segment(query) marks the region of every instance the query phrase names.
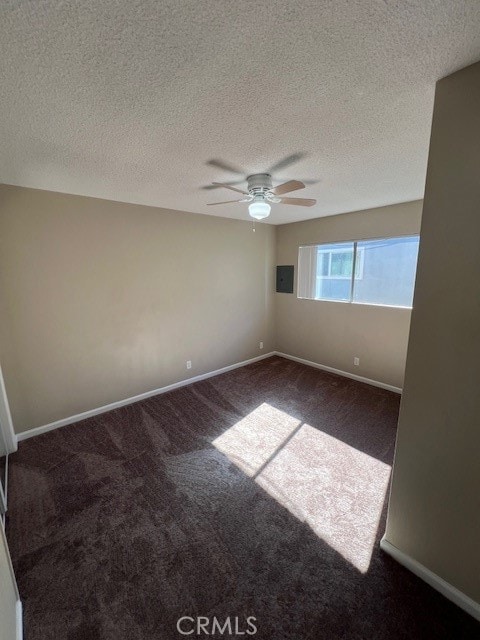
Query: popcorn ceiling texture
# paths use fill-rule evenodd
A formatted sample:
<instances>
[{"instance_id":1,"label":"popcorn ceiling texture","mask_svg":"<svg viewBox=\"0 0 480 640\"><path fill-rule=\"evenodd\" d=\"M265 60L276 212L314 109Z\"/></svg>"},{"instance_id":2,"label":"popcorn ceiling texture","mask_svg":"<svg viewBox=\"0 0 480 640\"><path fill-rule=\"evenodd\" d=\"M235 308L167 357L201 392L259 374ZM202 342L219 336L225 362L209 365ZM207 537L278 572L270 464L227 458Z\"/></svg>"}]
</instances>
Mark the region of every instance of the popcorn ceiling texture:
<instances>
[{"instance_id":1,"label":"popcorn ceiling texture","mask_svg":"<svg viewBox=\"0 0 480 640\"><path fill-rule=\"evenodd\" d=\"M298 3L284 1L150 0L118 0L44 1L3 0L0 9L0 182L201 213L247 218L245 204L208 208L206 202L229 199L226 190L202 191L201 185L232 179L236 176L205 164L212 157L240 166L246 174L260 171L293 153L307 154L300 162L274 175L274 182L292 178L320 180L303 191L301 196L318 198L317 206L306 209L275 205L270 221L279 223L422 198L424 184L435 80L480 59L480 5L479 1L304 0Z\"/></svg>"}]
</instances>

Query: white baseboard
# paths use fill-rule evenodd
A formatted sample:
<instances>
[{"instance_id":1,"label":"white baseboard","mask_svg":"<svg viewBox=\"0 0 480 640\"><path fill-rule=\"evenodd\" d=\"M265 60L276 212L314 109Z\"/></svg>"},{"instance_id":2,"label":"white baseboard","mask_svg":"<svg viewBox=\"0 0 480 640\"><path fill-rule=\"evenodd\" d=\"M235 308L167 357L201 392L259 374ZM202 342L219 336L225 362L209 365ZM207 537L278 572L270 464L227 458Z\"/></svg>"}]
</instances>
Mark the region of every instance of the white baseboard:
<instances>
[{"instance_id":1,"label":"white baseboard","mask_svg":"<svg viewBox=\"0 0 480 640\"><path fill-rule=\"evenodd\" d=\"M340 376L345 377L364 383L400 394L402 393L402 389L388 384L344 371L301 358L281 352L275 351L274 354L287 359L335 374Z\"/></svg>"},{"instance_id":2,"label":"white baseboard","mask_svg":"<svg viewBox=\"0 0 480 640\"><path fill-rule=\"evenodd\" d=\"M439 576L411 557L400 550L383 537L380 543L381 549L391 556L398 562L454 603L476 619L480 621L480 604L473 600Z\"/></svg>"},{"instance_id":3,"label":"white baseboard","mask_svg":"<svg viewBox=\"0 0 480 640\"><path fill-rule=\"evenodd\" d=\"M122 400L118 401L62 419L52 422L48 424L33 428L17 434L18 441L22 441L27 439L73 423L75 423L100 414L158 395L204 380L273 356L276 352L269 352L269 353L240 362L209 372L202 374L159 388Z\"/></svg>"},{"instance_id":4,"label":"white baseboard","mask_svg":"<svg viewBox=\"0 0 480 640\"><path fill-rule=\"evenodd\" d=\"M23 612L21 600L17 600L16 605L16 640L23 640Z\"/></svg>"},{"instance_id":5,"label":"white baseboard","mask_svg":"<svg viewBox=\"0 0 480 640\"><path fill-rule=\"evenodd\" d=\"M19 442L58 428L69 425L106 412L158 395L210 378L264 359L275 355L332 373L397 393L402 393L400 388L350 373L277 351L273 351L268 353L209 372L192 377L178 382L118 401L34 428L18 433L17 438Z\"/></svg>"}]
</instances>

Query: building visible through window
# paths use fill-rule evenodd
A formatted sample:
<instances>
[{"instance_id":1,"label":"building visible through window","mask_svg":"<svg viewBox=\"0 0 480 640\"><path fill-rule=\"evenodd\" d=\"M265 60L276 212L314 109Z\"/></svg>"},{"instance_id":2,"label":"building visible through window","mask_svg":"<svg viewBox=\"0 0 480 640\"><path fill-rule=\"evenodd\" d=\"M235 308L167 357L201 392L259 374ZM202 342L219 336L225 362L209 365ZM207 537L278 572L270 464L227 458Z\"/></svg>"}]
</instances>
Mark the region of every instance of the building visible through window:
<instances>
[{"instance_id":1,"label":"building visible through window","mask_svg":"<svg viewBox=\"0 0 480 640\"><path fill-rule=\"evenodd\" d=\"M406 307L412 307L414 285L419 243L418 235L392 238L367 240L307 246L299 247L299 256L298 297L319 300L338 301Z\"/></svg>"}]
</instances>

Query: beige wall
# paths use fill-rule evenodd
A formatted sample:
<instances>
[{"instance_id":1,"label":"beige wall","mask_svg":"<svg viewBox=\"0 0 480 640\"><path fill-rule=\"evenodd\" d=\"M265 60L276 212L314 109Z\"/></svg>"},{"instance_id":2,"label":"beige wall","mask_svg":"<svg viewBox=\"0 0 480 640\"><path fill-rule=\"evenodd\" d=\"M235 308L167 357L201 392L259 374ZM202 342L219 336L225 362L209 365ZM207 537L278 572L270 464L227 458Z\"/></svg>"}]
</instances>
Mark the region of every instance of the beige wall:
<instances>
[{"instance_id":1,"label":"beige wall","mask_svg":"<svg viewBox=\"0 0 480 640\"><path fill-rule=\"evenodd\" d=\"M389 542L480 603L480 374L480 178L480 62L440 81L437 86L422 224L421 243L404 391L402 402L386 536Z\"/></svg>"},{"instance_id":2,"label":"beige wall","mask_svg":"<svg viewBox=\"0 0 480 640\"><path fill-rule=\"evenodd\" d=\"M18 595L12 568L8 549L2 524L0 522L0 640L15 640L17 636L16 633L16 604L18 599Z\"/></svg>"},{"instance_id":3,"label":"beige wall","mask_svg":"<svg viewBox=\"0 0 480 640\"><path fill-rule=\"evenodd\" d=\"M366 305L298 299L296 295L296 282L299 245L412 234L419 233L422 202L417 201L364 211L316 219L277 227L277 264L295 264L295 281L294 294L275 294L276 314L277 349L282 352L402 388L411 310ZM353 366L354 355L360 357L360 366Z\"/></svg>"},{"instance_id":4,"label":"beige wall","mask_svg":"<svg viewBox=\"0 0 480 640\"><path fill-rule=\"evenodd\" d=\"M273 315L274 249L274 228L258 223L253 234L252 223L0 185L0 295L1 305L0 356L16 431L21 431L269 352L274 348ZM194 362L191 371L186 371L186 360ZM259 351L259 341L264 340L264 351Z\"/></svg>"},{"instance_id":5,"label":"beige wall","mask_svg":"<svg viewBox=\"0 0 480 640\"><path fill-rule=\"evenodd\" d=\"M0 356L16 431L23 431L271 351L274 349L395 386L402 387L410 317L410 310L296 299L296 294L273 294L275 251L277 264L297 264L299 244L418 233L421 213L421 201L279 226L258 225L254 234L250 223L2 185L0 191ZM193 370L186 371L185 360L193 360ZM353 356L360 357L360 367L353 367ZM264 352L258 349L260 339L264 342Z\"/></svg>"}]
</instances>

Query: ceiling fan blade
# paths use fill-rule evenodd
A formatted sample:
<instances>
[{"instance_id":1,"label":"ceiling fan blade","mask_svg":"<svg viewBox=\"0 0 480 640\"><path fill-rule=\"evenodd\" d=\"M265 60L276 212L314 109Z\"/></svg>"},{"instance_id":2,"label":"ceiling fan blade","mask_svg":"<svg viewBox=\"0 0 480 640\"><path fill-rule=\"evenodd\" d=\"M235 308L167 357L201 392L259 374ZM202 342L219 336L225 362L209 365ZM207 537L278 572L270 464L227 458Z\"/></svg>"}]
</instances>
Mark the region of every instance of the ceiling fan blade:
<instances>
[{"instance_id":1,"label":"ceiling fan blade","mask_svg":"<svg viewBox=\"0 0 480 640\"><path fill-rule=\"evenodd\" d=\"M286 157L279 161L269 168L268 173L272 174L284 169L299 161L306 156L304 153L295 153Z\"/></svg>"},{"instance_id":2,"label":"ceiling fan blade","mask_svg":"<svg viewBox=\"0 0 480 640\"><path fill-rule=\"evenodd\" d=\"M220 186L225 186L221 183L216 183L218 184L211 184L202 186L201 189L206 190L212 190L220 188ZM225 184L235 185L244 183L246 181L243 179L239 180L236 180Z\"/></svg>"},{"instance_id":3,"label":"ceiling fan blade","mask_svg":"<svg viewBox=\"0 0 480 640\"><path fill-rule=\"evenodd\" d=\"M216 186L222 187L248 196L249 194L247 191L241 190L237 188L230 185L221 183L213 182L212 184Z\"/></svg>"},{"instance_id":4,"label":"ceiling fan blade","mask_svg":"<svg viewBox=\"0 0 480 640\"><path fill-rule=\"evenodd\" d=\"M300 206L304 206L308 207L312 206L316 204L317 200L313 199L297 198L293 198L287 197L285 198L281 198L281 204L295 205Z\"/></svg>"},{"instance_id":5,"label":"ceiling fan blade","mask_svg":"<svg viewBox=\"0 0 480 640\"><path fill-rule=\"evenodd\" d=\"M282 195L282 194L305 188L305 184L297 180L292 180L277 186L271 189L271 192L276 195Z\"/></svg>"},{"instance_id":6,"label":"ceiling fan blade","mask_svg":"<svg viewBox=\"0 0 480 640\"><path fill-rule=\"evenodd\" d=\"M244 202L243 198L238 200L225 201L221 202L207 203L207 206L219 205L224 204L233 203Z\"/></svg>"},{"instance_id":7,"label":"ceiling fan blade","mask_svg":"<svg viewBox=\"0 0 480 640\"><path fill-rule=\"evenodd\" d=\"M244 172L239 168L229 164L219 159L211 159L206 162L207 165L215 167L227 172L239 174L243 176Z\"/></svg>"}]
</instances>

